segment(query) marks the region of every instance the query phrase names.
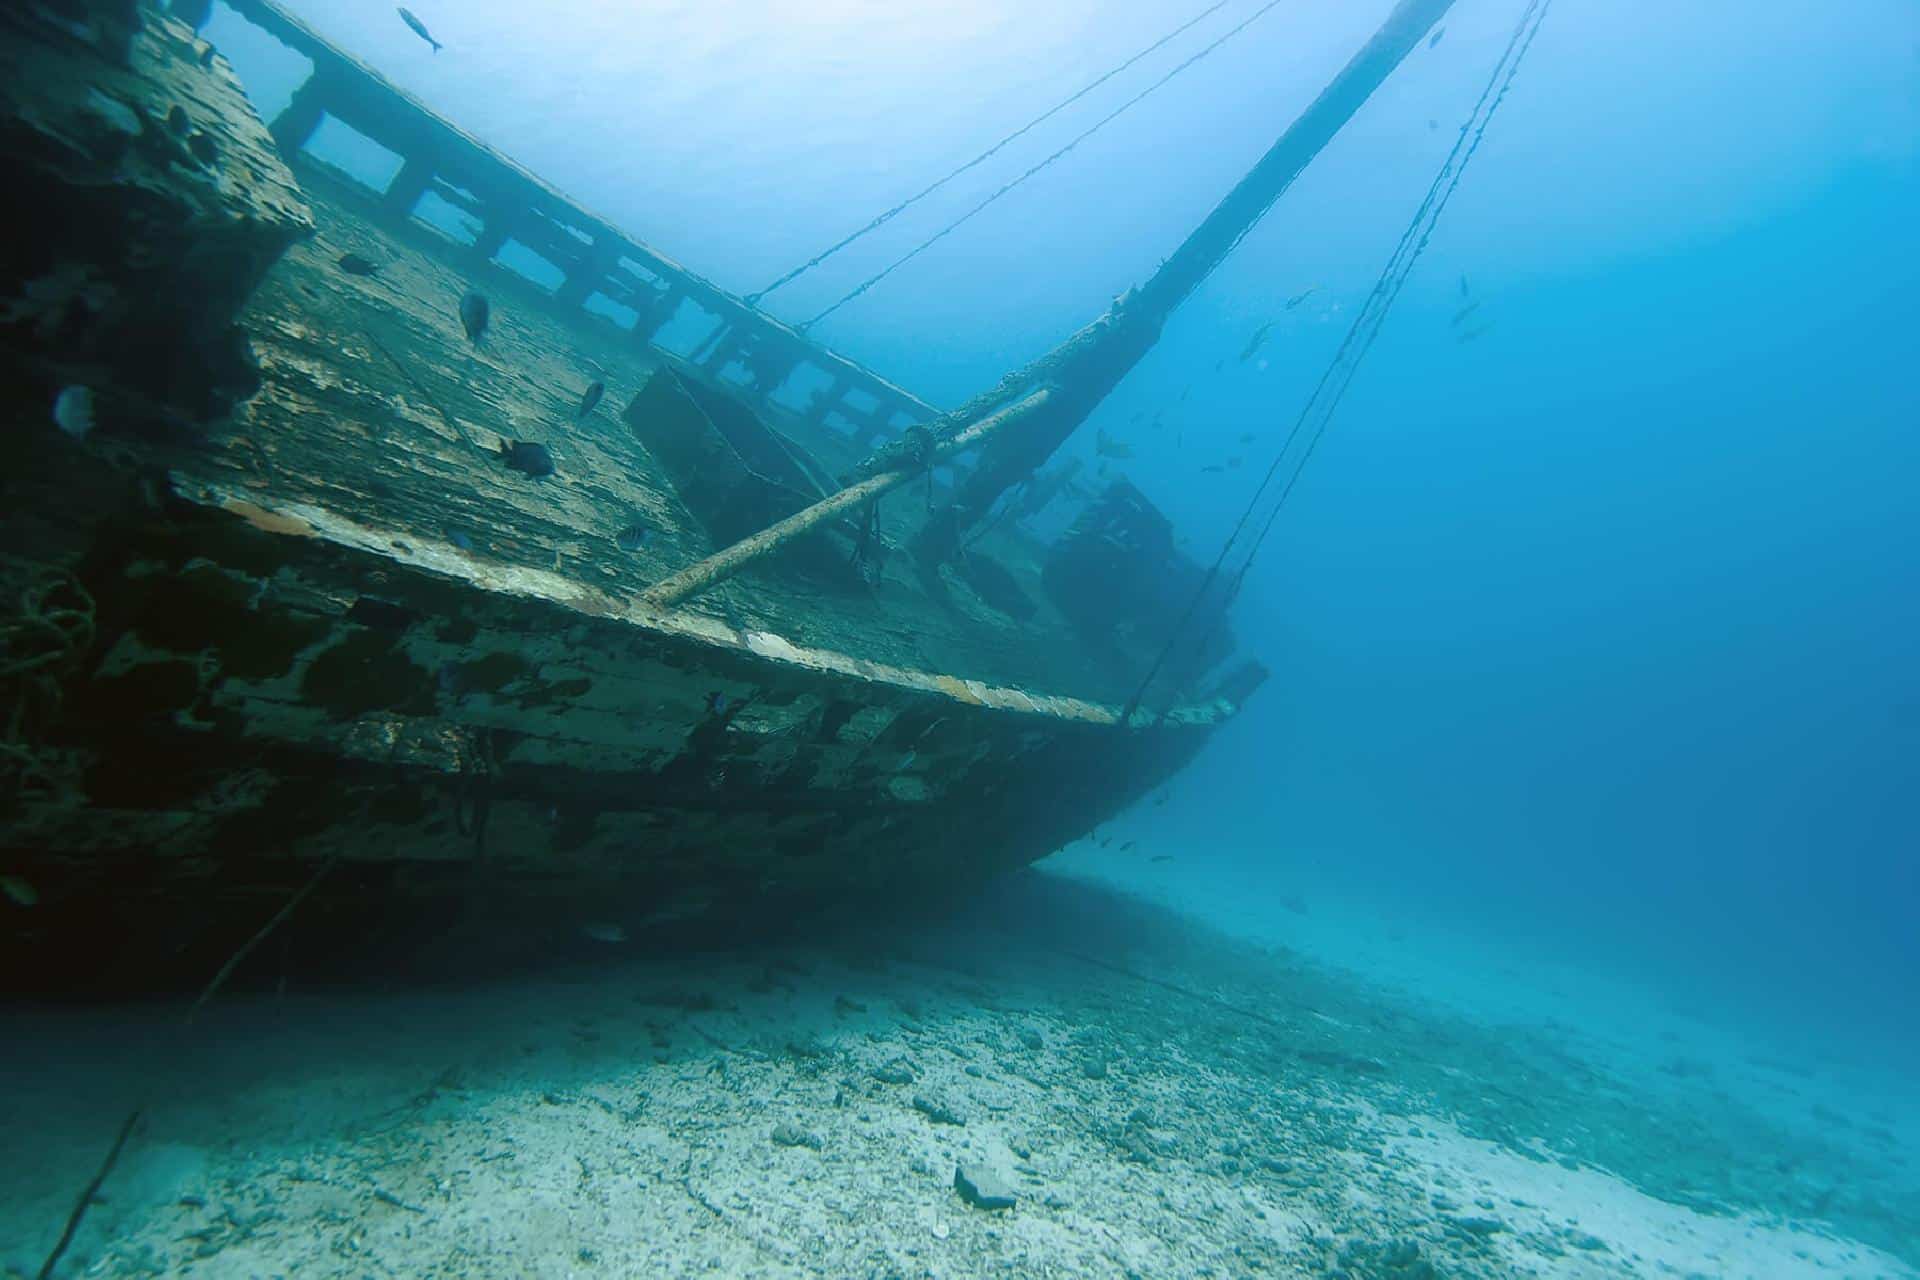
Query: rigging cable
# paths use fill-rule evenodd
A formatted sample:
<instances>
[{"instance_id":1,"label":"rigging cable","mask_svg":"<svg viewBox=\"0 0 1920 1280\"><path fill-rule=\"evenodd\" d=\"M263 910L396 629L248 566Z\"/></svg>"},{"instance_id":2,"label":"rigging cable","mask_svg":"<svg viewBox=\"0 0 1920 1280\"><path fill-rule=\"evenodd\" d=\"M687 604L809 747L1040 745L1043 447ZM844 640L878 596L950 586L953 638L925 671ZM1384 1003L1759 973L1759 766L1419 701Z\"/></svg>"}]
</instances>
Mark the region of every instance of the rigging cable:
<instances>
[{"instance_id":1,"label":"rigging cable","mask_svg":"<svg viewBox=\"0 0 1920 1280\"><path fill-rule=\"evenodd\" d=\"M1016 188L1072 151L1081 143L1173 79L1205 58L1280 4L1284 0L1270 0L1212 42L1180 63L1060 148L996 190L972 208L808 320L794 327L803 333L841 307L859 297L895 271L947 236Z\"/></svg>"},{"instance_id":2,"label":"rigging cable","mask_svg":"<svg viewBox=\"0 0 1920 1280\"><path fill-rule=\"evenodd\" d=\"M1274 459L1148 671L1124 709L1119 724L1127 724L1181 639L1290 453L1295 440L1313 423L1307 441L1222 599L1229 604L1236 597L1253 562L1320 441L1420 256L1429 244L1440 217L1458 187L1499 106L1504 102L1553 0L1529 0L1507 46L1422 201L1341 344L1278 450ZM1220 623L1218 617L1201 638L1202 649Z\"/></svg>"},{"instance_id":3,"label":"rigging cable","mask_svg":"<svg viewBox=\"0 0 1920 1280\"><path fill-rule=\"evenodd\" d=\"M747 303L757 306L761 299L786 285L859 239L877 229L913 205L988 159L1053 116L1081 99L1104 83L1128 69L1229 4L1232 0L1217 0L1213 4L993 144L985 150L909 197L876 216L863 226L783 275L759 291L745 297Z\"/></svg>"}]
</instances>

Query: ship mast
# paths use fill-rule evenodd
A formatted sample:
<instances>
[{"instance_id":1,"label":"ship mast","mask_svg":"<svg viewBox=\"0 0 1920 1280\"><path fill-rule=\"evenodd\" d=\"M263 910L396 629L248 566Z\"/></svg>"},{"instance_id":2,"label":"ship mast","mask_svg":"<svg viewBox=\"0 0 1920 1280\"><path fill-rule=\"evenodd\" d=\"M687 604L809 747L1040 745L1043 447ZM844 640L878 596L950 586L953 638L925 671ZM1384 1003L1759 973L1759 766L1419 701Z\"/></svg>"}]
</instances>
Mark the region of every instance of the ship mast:
<instances>
[{"instance_id":1,"label":"ship mast","mask_svg":"<svg viewBox=\"0 0 1920 1280\"><path fill-rule=\"evenodd\" d=\"M1104 315L1037 360L1002 379L995 387L928 425L923 445L881 460L884 474L906 479L953 452L960 439L980 450L980 461L960 485L953 503L934 514L914 542L915 553L927 563L946 559L1006 490L1046 461L1155 344L1169 315L1225 258L1307 166L1450 10L1454 0L1399 0L1383 25L1145 284L1122 295ZM847 508L843 491L668 578L642 594L642 604L662 609L696 594Z\"/></svg>"}]
</instances>

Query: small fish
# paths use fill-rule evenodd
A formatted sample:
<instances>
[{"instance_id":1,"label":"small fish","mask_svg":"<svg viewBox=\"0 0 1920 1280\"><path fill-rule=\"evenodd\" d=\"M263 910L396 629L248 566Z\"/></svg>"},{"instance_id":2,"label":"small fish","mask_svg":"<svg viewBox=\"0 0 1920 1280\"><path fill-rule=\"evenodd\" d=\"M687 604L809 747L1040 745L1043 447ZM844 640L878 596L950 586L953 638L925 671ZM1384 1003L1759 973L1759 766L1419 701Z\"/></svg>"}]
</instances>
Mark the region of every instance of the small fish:
<instances>
[{"instance_id":1,"label":"small fish","mask_svg":"<svg viewBox=\"0 0 1920 1280\"><path fill-rule=\"evenodd\" d=\"M1239 469L1243 464L1243 459L1238 456L1229 457L1226 464L1228 469L1235 470Z\"/></svg>"},{"instance_id":2,"label":"small fish","mask_svg":"<svg viewBox=\"0 0 1920 1280\"><path fill-rule=\"evenodd\" d=\"M490 321L490 305L483 295L475 291L468 291L460 300L458 312L469 340L477 347L486 334Z\"/></svg>"},{"instance_id":3,"label":"small fish","mask_svg":"<svg viewBox=\"0 0 1920 1280\"><path fill-rule=\"evenodd\" d=\"M1470 287L1468 278L1465 274L1461 274L1459 281L1459 290L1462 297L1470 296Z\"/></svg>"},{"instance_id":4,"label":"small fish","mask_svg":"<svg viewBox=\"0 0 1920 1280\"><path fill-rule=\"evenodd\" d=\"M576 420L583 420L592 413L603 397L606 389L604 383L596 380L587 388L582 397L576 416Z\"/></svg>"},{"instance_id":5,"label":"small fish","mask_svg":"<svg viewBox=\"0 0 1920 1280\"><path fill-rule=\"evenodd\" d=\"M1157 855L1150 858L1150 862L1155 863L1164 863L1172 860L1173 855Z\"/></svg>"},{"instance_id":6,"label":"small fish","mask_svg":"<svg viewBox=\"0 0 1920 1280\"><path fill-rule=\"evenodd\" d=\"M725 693L718 691L710 691L706 696L705 702L709 713L718 716L724 716L732 704L731 701Z\"/></svg>"},{"instance_id":7,"label":"small fish","mask_svg":"<svg viewBox=\"0 0 1920 1280\"><path fill-rule=\"evenodd\" d=\"M1435 30L1427 43L1427 48L1431 50L1436 47L1443 40L1446 30L1444 26Z\"/></svg>"},{"instance_id":8,"label":"small fish","mask_svg":"<svg viewBox=\"0 0 1920 1280\"><path fill-rule=\"evenodd\" d=\"M1459 310L1452 318L1451 325L1456 328L1482 305L1480 300L1475 300Z\"/></svg>"},{"instance_id":9,"label":"small fish","mask_svg":"<svg viewBox=\"0 0 1920 1280\"><path fill-rule=\"evenodd\" d=\"M1255 433L1244 433L1239 438L1239 443L1245 444L1253 442L1256 438Z\"/></svg>"},{"instance_id":10,"label":"small fish","mask_svg":"<svg viewBox=\"0 0 1920 1280\"><path fill-rule=\"evenodd\" d=\"M473 540L466 533L456 530L451 530L448 534L449 542L458 549L467 552L472 552L474 548Z\"/></svg>"},{"instance_id":11,"label":"small fish","mask_svg":"<svg viewBox=\"0 0 1920 1280\"><path fill-rule=\"evenodd\" d=\"M1205 465L1201 469L1203 473L1223 473L1226 469L1223 465Z\"/></svg>"},{"instance_id":12,"label":"small fish","mask_svg":"<svg viewBox=\"0 0 1920 1280\"><path fill-rule=\"evenodd\" d=\"M75 439L84 439L95 426L95 408L94 393L87 386L75 384L63 388L55 398L52 413L53 419L60 429Z\"/></svg>"},{"instance_id":13,"label":"small fish","mask_svg":"<svg viewBox=\"0 0 1920 1280\"><path fill-rule=\"evenodd\" d=\"M211 68L216 51L214 44L207 43L200 50L198 54L198 63L203 68Z\"/></svg>"},{"instance_id":14,"label":"small fish","mask_svg":"<svg viewBox=\"0 0 1920 1280\"><path fill-rule=\"evenodd\" d=\"M1463 333L1458 337L1458 342L1462 344L1476 340L1485 334L1494 326L1492 322L1478 326Z\"/></svg>"},{"instance_id":15,"label":"small fish","mask_svg":"<svg viewBox=\"0 0 1920 1280\"><path fill-rule=\"evenodd\" d=\"M418 17L405 7L400 7L397 11L400 18L414 33L431 45L436 54L443 48L442 44L435 39Z\"/></svg>"},{"instance_id":16,"label":"small fish","mask_svg":"<svg viewBox=\"0 0 1920 1280\"><path fill-rule=\"evenodd\" d=\"M1125 459L1134 456L1131 446L1110 436L1103 429L1096 432L1096 452L1102 457L1118 459Z\"/></svg>"},{"instance_id":17,"label":"small fish","mask_svg":"<svg viewBox=\"0 0 1920 1280\"><path fill-rule=\"evenodd\" d=\"M1321 286L1317 284L1308 288L1304 291L1289 298L1284 305L1284 310L1289 311L1294 310L1319 291Z\"/></svg>"},{"instance_id":18,"label":"small fish","mask_svg":"<svg viewBox=\"0 0 1920 1280\"><path fill-rule=\"evenodd\" d=\"M499 456L508 467L537 480L555 474L556 468L552 455L545 445L531 442L509 441L502 439L499 448Z\"/></svg>"},{"instance_id":19,"label":"small fish","mask_svg":"<svg viewBox=\"0 0 1920 1280\"><path fill-rule=\"evenodd\" d=\"M22 877L14 875L0 875L0 892L4 892L6 897L21 907L31 907L39 903L39 895L32 885Z\"/></svg>"},{"instance_id":20,"label":"small fish","mask_svg":"<svg viewBox=\"0 0 1920 1280\"><path fill-rule=\"evenodd\" d=\"M1250 336L1238 358L1240 363L1244 363L1254 355L1265 342L1271 330L1273 322L1269 321L1258 327Z\"/></svg>"},{"instance_id":21,"label":"small fish","mask_svg":"<svg viewBox=\"0 0 1920 1280\"><path fill-rule=\"evenodd\" d=\"M636 523L620 530L615 536L615 542L619 549L626 552L636 552L645 549L649 544L653 535L653 530L645 524Z\"/></svg>"},{"instance_id":22,"label":"small fish","mask_svg":"<svg viewBox=\"0 0 1920 1280\"><path fill-rule=\"evenodd\" d=\"M180 137L186 136L190 129L190 120L184 108L177 104L169 109L166 122L170 131Z\"/></svg>"},{"instance_id":23,"label":"small fish","mask_svg":"<svg viewBox=\"0 0 1920 1280\"><path fill-rule=\"evenodd\" d=\"M628 941L628 935L622 927L616 924L604 922L587 922L580 925L580 933L589 940L605 944L620 944Z\"/></svg>"},{"instance_id":24,"label":"small fish","mask_svg":"<svg viewBox=\"0 0 1920 1280\"><path fill-rule=\"evenodd\" d=\"M1119 852L1123 853L1130 851L1136 847L1137 841L1130 840L1119 846Z\"/></svg>"},{"instance_id":25,"label":"small fish","mask_svg":"<svg viewBox=\"0 0 1920 1280\"><path fill-rule=\"evenodd\" d=\"M337 261L337 266L346 274L362 277L376 277L380 269L379 265L360 255L349 252L341 256Z\"/></svg>"}]
</instances>

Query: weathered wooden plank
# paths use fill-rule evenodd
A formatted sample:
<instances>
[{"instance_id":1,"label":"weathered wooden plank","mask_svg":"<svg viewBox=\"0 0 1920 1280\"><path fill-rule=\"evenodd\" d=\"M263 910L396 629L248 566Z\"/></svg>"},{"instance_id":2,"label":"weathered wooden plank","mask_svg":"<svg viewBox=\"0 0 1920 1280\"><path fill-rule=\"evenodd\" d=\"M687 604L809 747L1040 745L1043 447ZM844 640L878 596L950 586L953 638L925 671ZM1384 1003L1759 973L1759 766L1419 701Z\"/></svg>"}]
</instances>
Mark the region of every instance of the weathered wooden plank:
<instances>
[{"instance_id":1,"label":"weathered wooden plank","mask_svg":"<svg viewBox=\"0 0 1920 1280\"><path fill-rule=\"evenodd\" d=\"M434 155L437 172L503 209L525 209L575 227L608 248L639 261L736 327L762 331L784 342L804 347L812 358L917 420L935 416L938 410L878 374L820 345L656 250L642 244L505 157L438 116L270 0L233 0L234 10L315 62L314 78L295 95L300 110L275 121L276 138L285 132L290 156L318 125L323 110L409 160L421 155ZM590 295L596 285L583 279L571 283L558 300L570 306ZM505 241L489 233L487 258Z\"/></svg>"}]
</instances>

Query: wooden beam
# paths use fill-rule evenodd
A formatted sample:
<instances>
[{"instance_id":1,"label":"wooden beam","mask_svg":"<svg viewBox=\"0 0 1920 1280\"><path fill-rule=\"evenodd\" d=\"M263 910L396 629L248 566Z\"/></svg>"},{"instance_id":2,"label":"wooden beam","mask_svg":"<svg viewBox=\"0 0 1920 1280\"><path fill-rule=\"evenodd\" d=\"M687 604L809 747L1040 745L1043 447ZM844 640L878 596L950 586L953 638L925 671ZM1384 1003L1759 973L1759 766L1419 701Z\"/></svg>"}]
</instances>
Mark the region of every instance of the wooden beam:
<instances>
[{"instance_id":1,"label":"wooden beam","mask_svg":"<svg viewBox=\"0 0 1920 1280\"><path fill-rule=\"evenodd\" d=\"M783 520L668 577L642 593L640 604L655 609L666 609L732 576L811 530L918 477L923 471L904 469L883 472L844 489ZM989 440L994 435L1044 408L1053 393L1044 387L978 421L933 447L928 459L929 466Z\"/></svg>"}]
</instances>

